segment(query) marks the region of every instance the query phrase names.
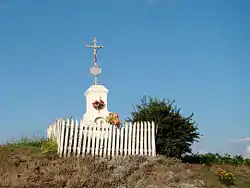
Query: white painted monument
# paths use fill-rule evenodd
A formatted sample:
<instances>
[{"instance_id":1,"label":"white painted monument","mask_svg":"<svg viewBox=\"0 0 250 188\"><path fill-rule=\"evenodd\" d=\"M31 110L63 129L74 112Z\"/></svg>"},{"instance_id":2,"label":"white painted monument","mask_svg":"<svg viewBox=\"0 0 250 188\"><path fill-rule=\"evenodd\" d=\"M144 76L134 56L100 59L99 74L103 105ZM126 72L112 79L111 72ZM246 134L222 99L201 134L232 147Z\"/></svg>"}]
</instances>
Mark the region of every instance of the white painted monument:
<instances>
[{"instance_id":1,"label":"white painted monument","mask_svg":"<svg viewBox=\"0 0 250 188\"><path fill-rule=\"evenodd\" d=\"M109 115L108 106L108 100L107 102L108 96L107 98L108 93L108 89L104 86L99 84L97 79L98 77L101 73L101 68L98 66L97 61L97 50L105 47L103 46L98 46L97 44L96 37L94 37L93 40L93 44L89 45L86 45L87 48L92 48L93 50L93 56L94 66L90 68L90 72L94 77L94 81L93 85L89 87L85 93L86 101L86 112L83 116L82 120L85 125L89 125L90 126L96 124L105 125L105 117Z\"/></svg>"}]
</instances>

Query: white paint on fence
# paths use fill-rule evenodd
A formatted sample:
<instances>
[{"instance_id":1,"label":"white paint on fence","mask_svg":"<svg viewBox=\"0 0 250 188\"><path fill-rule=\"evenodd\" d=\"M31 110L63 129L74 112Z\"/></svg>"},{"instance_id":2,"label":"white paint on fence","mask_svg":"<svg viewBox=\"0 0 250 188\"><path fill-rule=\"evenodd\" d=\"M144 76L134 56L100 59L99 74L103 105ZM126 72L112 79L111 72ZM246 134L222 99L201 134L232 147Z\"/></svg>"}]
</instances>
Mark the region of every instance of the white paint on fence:
<instances>
[{"instance_id":1,"label":"white paint on fence","mask_svg":"<svg viewBox=\"0 0 250 188\"><path fill-rule=\"evenodd\" d=\"M124 155L127 155L128 153L128 148L127 150L128 142L127 143L128 139L127 141L128 133L128 126L125 126L125 139L124 140L125 144L124 151Z\"/></svg>"},{"instance_id":2,"label":"white paint on fence","mask_svg":"<svg viewBox=\"0 0 250 188\"><path fill-rule=\"evenodd\" d=\"M151 128L152 132L152 143L151 141L152 147L152 156L155 156L156 155L155 144L155 125L153 121L152 124L152 130Z\"/></svg>"},{"instance_id":3,"label":"white paint on fence","mask_svg":"<svg viewBox=\"0 0 250 188\"><path fill-rule=\"evenodd\" d=\"M78 145L77 149L78 151L77 156L80 157L81 151L83 153L82 149L85 148L85 144L83 144L83 148L81 148L82 143L83 131L83 124L81 120L80 122L80 131L78 139ZM86 134L84 137L85 141L86 139ZM77 131L76 131L77 133L79 132Z\"/></svg>"},{"instance_id":4,"label":"white paint on fence","mask_svg":"<svg viewBox=\"0 0 250 188\"><path fill-rule=\"evenodd\" d=\"M128 155L132 155L131 143L132 141L132 126L129 126L129 130L128 141L129 144L128 149Z\"/></svg>"},{"instance_id":5,"label":"white paint on fence","mask_svg":"<svg viewBox=\"0 0 250 188\"><path fill-rule=\"evenodd\" d=\"M135 145L136 141L135 138L136 140L135 131L137 129L133 128L133 129L132 133L133 131L132 136L132 155L136 154L135 153ZM134 123L134 125L135 125L135 124Z\"/></svg>"},{"instance_id":6,"label":"white paint on fence","mask_svg":"<svg viewBox=\"0 0 250 188\"><path fill-rule=\"evenodd\" d=\"M147 155L147 122L143 122L144 130L144 155Z\"/></svg>"},{"instance_id":7,"label":"white paint on fence","mask_svg":"<svg viewBox=\"0 0 250 188\"><path fill-rule=\"evenodd\" d=\"M77 146L79 147L81 152L82 152L82 155L86 155L84 154L88 151L86 150L87 142L88 135L87 132L88 134L87 129L90 127L84 127L83 120L81 123L81 127L82 127L80 131L82 131L79 136L81 136L81 141L82 139L82 134L83 136L83 143L82 141L83 147L81 148L82 145ZM80 152L79 155L81 154Z\"/></svg>"},{"instance_id":8,"label":"white paint on fence","mask_svg":"<svg viewBox=\"0 0 250 188\"><path fill-rule=\"evenodd\" d=\"M140 136L140 155L143 155L143 148L144 150L143 145L143 122L141 122L141 127L140 131L141 135Z\"/></svg>"},{"instance_id":9,"label":"white paint on fence","mask_svg":"<svg viewBox=\"0 0 250 188\"><path fill-rule=\"evenodd\" d=\"M127 122L121 127L112 126L107 124L101 125L84 125L82 121L78 122L71 119L64 120L62 119L57 119L54 124L50 125L47 130L47 134L49 139L53 139L57 142L58 146L58 153L62 156L68 157L72 155L82 156L87 155L106 157L106 156L111 157L119 155L127 156L128 155L139 155L154 156L156 155L155 146L155 126L154 122L137 122L133 124L131 122Z\"/></svg>"},{"instance_id":10,"label":"white paint on fence","mask_svg":"<svg viewBox=\"0 0 250 188\"><path fill-rule=\"evenodd\" d=\"M67 154L68 149L69 135L68 137L69 133L69 126L70 122L69 118L66 122L65 120L64 123L66 130L64 142L64 148L63 155L66 156Z\"/></svg>"},{"instance_id":11,"label":"white paint on fence","mask_svg":"<svg viewBox=\"0 0 250 188\"><path fill-rule=\"evenodd\" d=\"M139 122L137 122L135 127L133 128L136 128L137 132L137 134L136 139L137 137L136 146L136 155L140 154L139 153L139 125L140 127Z\"/></svg>"},{"instance_id":12,"label":"white paint on fence","mask_svg":"<svg viewBox=\"0 0 250 188\"><path fill-rule=\"evenodd\" d=\"M75 156L77 153L77 141L78 133L77 135L78 125L78 121L76 121L75 123L75 127L74 131L75 129L74 136L74 140L73 153Z\"/></svg>"}]
</instances>

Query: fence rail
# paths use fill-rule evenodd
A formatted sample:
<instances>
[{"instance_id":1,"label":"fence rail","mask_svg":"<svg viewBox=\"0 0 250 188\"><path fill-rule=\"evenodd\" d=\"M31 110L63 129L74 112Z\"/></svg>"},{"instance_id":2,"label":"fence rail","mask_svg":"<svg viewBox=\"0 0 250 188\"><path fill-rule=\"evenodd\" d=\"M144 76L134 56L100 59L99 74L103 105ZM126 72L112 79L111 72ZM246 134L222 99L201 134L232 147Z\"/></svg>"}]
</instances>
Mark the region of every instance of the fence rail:
<instances>
[{"instance_id":1,"label":"fence rail","mask_svg":"<svg viewBox=\"0 0 250 188\"><path fill-rule=\"evenodd\" d=\"M107 157L111 157L119 155L125 156L130 155L138 155L155 156L155 126L154 122L138 122L134 123L130 122L126 122L122 127L111 126L107 124L102 126L98 125L85 125L81 122L75 121L71 119L66 120L58 119L53 124L48 127L47 132L48 138L56 140L58 147L58 152L61 156L68 157L72 155L83 156L89 154L95 156Z\"/></svg>"}]
</instances>

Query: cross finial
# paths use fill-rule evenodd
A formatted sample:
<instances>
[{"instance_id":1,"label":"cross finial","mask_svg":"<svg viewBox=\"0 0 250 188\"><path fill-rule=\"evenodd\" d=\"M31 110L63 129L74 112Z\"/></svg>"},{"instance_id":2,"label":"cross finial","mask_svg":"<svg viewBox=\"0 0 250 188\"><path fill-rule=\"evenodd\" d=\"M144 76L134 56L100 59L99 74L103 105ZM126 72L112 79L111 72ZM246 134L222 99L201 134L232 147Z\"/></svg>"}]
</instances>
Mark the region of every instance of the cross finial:
<instances>
[{"instance_id":1,"label":"cross finial","mask_svg":"<svg viewBox=\"0 0 250 188\"><path fill-rule=\"evenodd\" d=\"M104 48L105 47L101 45L99 46L98 47L97 42L96 37L93 37L93 42L92 40L93 44L89 44L85 46L88 48L92 48L93 50L93 54L94 66L97 67L98 67L97 62L97 50L100 49Z\"/></svg>"},{"instance_id":2,"label":"cross finial","mask_svg":"<svg viewBox=\"0 0 250 188\"><path fill-rule=\"evenodd\" d=\"M94 67L90 68L90 72L94 77L94 85L97 85L97 75L98 77L101 73L101 70L98 65L97 62L97 50L105 47L103 46L98 46L97 43L96 37L93 37L93 44L89 44L85 46L88 48L92 48L93 50L93 55Z\"/></svg>"}]
</instances>

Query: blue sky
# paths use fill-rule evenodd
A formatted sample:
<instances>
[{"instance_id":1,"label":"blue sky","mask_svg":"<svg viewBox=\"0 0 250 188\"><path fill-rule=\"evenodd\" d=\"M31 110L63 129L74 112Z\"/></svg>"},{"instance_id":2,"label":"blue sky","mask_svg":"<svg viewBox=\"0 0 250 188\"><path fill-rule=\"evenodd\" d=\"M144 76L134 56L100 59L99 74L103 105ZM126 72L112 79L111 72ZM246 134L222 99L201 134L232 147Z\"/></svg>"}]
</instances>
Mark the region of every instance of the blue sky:
<instances>
[{"instance_id":1,"label":"blue sky","mask_svg":"<svg viewBox=\"0 0 250 188\"><path fill-rule=\"evenodd\" d=\"M91 42L94 35L105 48L99 52L99 64L103 71L99 81L109 89L109 110L118 112L122 118L128 117L134 103L139 103L142 95L147 95L168 98L174 100L185 116L194 111L194 117L203 135L200 144L195 146L196 151L231 151L242 146L250 145L249 139L250 135L250 73L250 1L246 0L237 1L233 0L211 0L207 1L193 0L91 0L86 1L80 0L69 1L63 0L45 0L41 1L25 0L0 0L0 110L1 114L0 125L0 141L35 134L45 135L47 126L59 117L73 116L77 119L81 118L85 111L85 101L84 92L91 84L93 80L89 73L89 69L92 65L92 50L84 48L86 44ZM246 138L233 147L232 142L241 138Z\"/></svg>"}]
</instances>

